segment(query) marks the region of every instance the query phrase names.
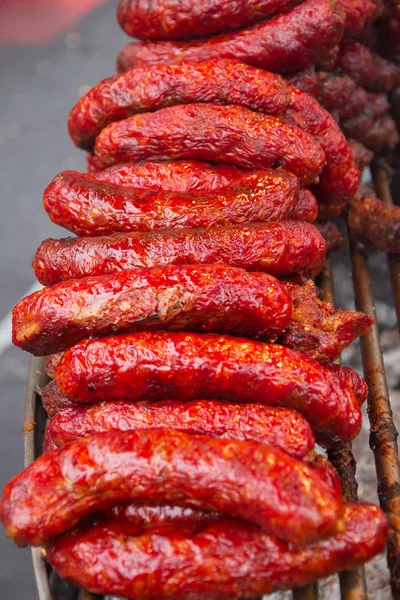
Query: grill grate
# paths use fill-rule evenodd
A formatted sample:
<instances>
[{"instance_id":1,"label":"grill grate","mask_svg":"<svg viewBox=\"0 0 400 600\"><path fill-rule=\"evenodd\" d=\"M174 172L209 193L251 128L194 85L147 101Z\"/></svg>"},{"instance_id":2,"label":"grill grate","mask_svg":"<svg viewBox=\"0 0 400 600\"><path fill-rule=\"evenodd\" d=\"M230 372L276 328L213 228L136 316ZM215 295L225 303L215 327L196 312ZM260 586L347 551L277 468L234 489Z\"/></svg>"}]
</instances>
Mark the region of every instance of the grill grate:
<instances>
[{"instance_id":1,"label":"grill grate","mask_svg":"<svg viewBox=\"0 0 400 600\"><path fill-rule=\"evenodd\" d=\"M397 442L397 433L393 420L379 336L379 327L375 324L367 335L360 339L364 375L369 387L368 410L370 425L370 446L374 454L378 483L379 501L390 522L392 534L387 547L388 566L390 570L392 594L394 599L400 598L400 477ZM43 358L31 358L28 377L25 416L25 465L29 464L40 455L47 416L41 404L40 389L48 381L44 368ZM40 549L34 548L32 552L32 558L36 600L101 600L102 597L78 590L63 582L49 568ZM376 318L367 250L349 235L353 280L356 308ZM351 445L347 443L329 453L329 458L340 473L345 497L354 501L357 497L356 467ZM364 600L368 599L364 568L339 575L341 598L345 600ZM374 184L378 196L387 203L392 204L387 167L378 160L373 167ZM397 317L400 326L400 256L387 255ZM334 303L334 283L331 263L327 261L318 281L326 300ZM293 591L293 600L316 600L318 596L318 585L316 583ZM34 428L29 427L34 422Z\"/></svg>"}]
</instances>

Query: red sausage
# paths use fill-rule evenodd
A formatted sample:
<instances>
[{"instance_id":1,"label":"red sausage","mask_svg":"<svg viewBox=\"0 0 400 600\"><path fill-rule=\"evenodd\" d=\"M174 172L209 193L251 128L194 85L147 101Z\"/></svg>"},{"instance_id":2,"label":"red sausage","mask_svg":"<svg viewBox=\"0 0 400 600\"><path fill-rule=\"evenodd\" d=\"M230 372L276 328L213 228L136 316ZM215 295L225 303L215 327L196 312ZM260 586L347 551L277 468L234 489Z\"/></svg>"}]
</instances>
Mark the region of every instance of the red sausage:
<instances>
[{"instance_id":1,"label":"red sausage","mask_svg":"<svg viewBox=\"0 0 400 600\"><path fill-rule=\"evenodd\" d=\"M309 424L300 414L294 411L254 404L237 405L215 400L198 400L187 403L179 403L175 401L130 403L122 401L106 402L87 408L79 406L61 411L52 418L46 431L45 444L45 451L91 434L111 430L137 430L149 428L163 428L180 430L192 434L202 434L229 439L252 440L272 445L298 458L303 458L314 446L314 437Z\"/></svg>"},{"instance_id":2,"label":"red sausage","mask_svg":"<svg viewBox=\"0 0 400 600\"><path fill-rule=\"evenodd\" d=\"M191 161L155 162L148 161L144 162L119 164L101 171L91 173L92 177L98 181L110 183L127 188L181 192L210 192L238 185L243 178L245 182L250 173L239 168L225 165L218 165L197 161ZM291 219L307 222L314 222L317 217L318 211L317 199L308 188L301 188L299 195L299 201L291 212Z\"/></svg>"},{"instance_id":3,"label":"red sausage","mask_svg":"<svg viewBox=\"0 0 400 600\"><path fill-rule=\"evenodd\" d=\"M180 526L143 531L136 526L124 523L108 523L77 529L67 533L47 547L47 558L59 574L76 585L97 593L152 600L162 598L180 600L184 597L195 597L199 600L229 600L233 598L259 597L276 591L296 588L340 571L353 569L368 561L383 550L388 537L388 525L384 513L376 506L357 503L346 503L344 517L344 530L335 536L305 547L295 548L268 536L254 525L238 521L223 521L200 529L195 525L184 528Z\"/></svg>"},{"instance_id":4,"label":"red sausage","mask_svg":"<svg viewBox=\"0 0 400 600\"><path fill-rule=\"evenodd\" d=\"M43 408L46 410L47 414L50 419L57 413L67 409L76 407L76 403L66 398L61 392L56 382L55 381L51 381L40 390L41 399ZM57 355L52 355L59 357L57 364L64 354L61 353Z\"/></svg>"},{"instance_id":5,"label":"red sausage","mask_svg":"<svg viewBox=\"0 0 400 600\"><path fill-rule=\"evenodd\" d=\"M21 300L13 309L13 344L37 356L63 351L71 345L85 338L147 330L181 330L229 333L273 342L289 325L292 305L290 296L276 279L264 273L249 273L243 270L223 265L172 265L153 268L142 268L117 274L96 276L64 282L37 291Z\"/></svg>"},{"instance_id":6,"label":"red sausage","mask_svg":"<svg viewBox=\"0 0 400 600\"><path fill-rule=\"evenodd\" d=\"M209 511L203 511L186 507L167 505L158 505L154 506L136 503L132 504L118 505L94 517L102 521L107 520L121 523L122 522L142 527L149 527L168 526L172 524L178 524L179 526L196 525L202 526L222 520L226 519L225 514Z\"/></svg>"},{"instance_id":7,"label":"red sausage","mask_svg":"<svg viewBox=\"0 0 400 600\"><path fill-rule=\"evenodd\" d=\"M236 0L228 2L221 0L179 0L159 0L155 2L150 0L120 0L117 11L118 22L127 34L138 39L169 40L177 40L195 37L205 37L217 33L233 30L265 20L274 15L285 13L304 0Z\"/></svg>"},{"instance_id":8,"label":"red sausage","mask_svg":"<svg viewBox=\"0 0 400 600\"><path fill-rule=\"evenodd\" d=\"M380 56L373 51L357 41L351 40L344 40L341 45L340 52L336 66L341 69L354 80L357 84L372 92L388 92L396 86L400 84L400 66L390 62Z\"/></svg>"},{"instance_id":9,"label":"red sausage","mask_svg":"<svg viewBox=\"0 0 400 600\"><path fill-rule=\"evenodd\" d=\"M35 275L42 284L51 285L64 280L123 271L139 267L150 267L168 264L211 264L220 262L249 270L263 271L280 277L318 266L325 260L325 242L319 231L312 224L286 221L257 224L226 226L207 229L191 229L169 230L149 233L115 234L110 237L50 239L43 242L37 251L33 263Z\"/></svg>"},{"instance_id":10,"label":"red sausage","mask_svg":"<svg viewBox=\"0 0 400 600\"><path fill-rule=\"evenodd\" d=\"M225 163L249 169L264 169L282 167L297 176L303 185L314 182L325 164L325 156L319 144L307 133L295 125L290 125L283 119L254 112L240 106L225 106L201 103L174 106L151 113L138 114L124 120L110 124L102 130L98 136L94 147L97 166L105 168L114 164L144 160L196 159L219 163Z\"/></svg>"},{"instance_id":11,"label":"red sausage","mask_svg":"<svg viewBox=\"0 0 400 600\"><path fill-rule=\"evenodd\" d=\"M266 22L231 34L215 36L209 39L182 43L166 42L128 44L118 56L117 67L120 72L135 66L140 66L166 63L173 64L187 62L197 63L213 58L221 58L234 59L272 72L298 71L311 64L321 63L328 57L330 52L340 41L343 35L345 14L340 4L329 0L307 0L299 6L285 14L271 19Z\"/></svg>"},{"instance_id":12,"label":"red sausage","mask_svg":"<svg viewBox=\"0 0 400 600\"><path fill-rule=\"evenodd\" d=\"M148 429L139 431L112 431L96 434L44 454L6 485L0 507L0 516L8 535L18 544L42 545L73 526L88 515L124 502L136 501L157 504L169 503L189 507L221 512L255 522L267 532L293 543L307 543L337 532L343 508L338 491L327 485L313 469L285 453L259 442L217 439L207 436L195 436L172 430Z\"/></svg>"},{"instance_id":13,"label":"red sausage","mask_svg":"<svg viewBox=\"0 0 400 600\"><path fill-rule=\"evenodd\" d=\"M285 115L286 119L314 136L325 153L327 163L320 178L320 182L312 188L320 203L329 206L331 217L339 215L348 199L353 198L359 186L360 180L360 173L355 163L349 146L345 137L330 114L320 106L317 100L298 90L292 90L291 101Z\"/></svg>"},{"instance_id":14,"label":"red sausage","mask_svg":"<svg viewBox=\"0 0 400 600\"><path fill-rule=\"evenodd\" d=\"M132 69L125 73L103 80L80 99L71 111L68 122L69 133L75 144L83 149L91 149L97 136L103 128L113 122L128 118L134 114L155 111L169 106L202 102L242 106L255 111L277 116L283 115L289 100L289 88L281 77L243 64L235 60L224 60L219 58L206 61L199 64L185 63L181 65L159 65Z\"/></svg>"},{"instance_id":15,"label":"red sausage","mask_svg":"<svg viewBox=\"0 0 400 600\"><path fill-rule=\"evenodd\" d=\"M69 171L63 172L56 176L45 191L43 201L44 206L52 221L79 235L97 236L111 234L115 232L147 232L168 229L207 228L212 226L287 219L291 219L293 210L297 210L299 199L298 179L289 173L280 170L250 173L235 186L210 193L194 194L182 192L174 192L134 190L97 181L90 175Z\"/></svg>"},{"instance_id":16,"label":"red sausage","mask_svg":"<svg viewBox=\"0 0 400 600\"><path fill-rule=\"evenodd\" d=\"M200 398L218 398L242 403L260 403L298 410L315 428L325 431L344 440L353 439L359 432L361 421L359 405L352 391L340 382L338 378L314 360L282 346L211 334L167 333L141 333L82 341L66 351L56 370L55 378L63 394L74 401L85 403L94 403L104 400L123 399L132 401L170 399L185 401Z\"/></svg>"}]
</instances>

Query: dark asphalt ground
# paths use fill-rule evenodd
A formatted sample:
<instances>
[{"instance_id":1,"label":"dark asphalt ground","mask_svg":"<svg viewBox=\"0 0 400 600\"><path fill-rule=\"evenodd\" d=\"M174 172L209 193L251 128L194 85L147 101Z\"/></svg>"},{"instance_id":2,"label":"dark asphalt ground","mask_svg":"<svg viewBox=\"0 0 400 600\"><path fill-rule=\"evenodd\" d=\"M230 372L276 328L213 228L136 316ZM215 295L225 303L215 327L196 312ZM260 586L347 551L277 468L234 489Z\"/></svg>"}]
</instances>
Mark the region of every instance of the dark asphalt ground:
<instances>
[{"instance_id":1,"label":"dark asphalt ground","mask_svg":"<svg viewBox=\"0 0 400 600\"><path fill-rule=\"evenodd\" d=\"M61 230L50 222L42 207L41 200L44 189L58 171L65 169L85 169L84 153L75 149L66 132L67 115L86 85L92 86L104 77L114 74L116 54L128 40L116 23L115 14L116 1L107 3L47 47L9 47L0 49L0 167L2 194L2 216L0 222L0 352L4 346L3 339L8 336L5 319L14 304L25 294L35 281L30 265L35 250L42 240L50 236L61 237ZM23 467L23 441L22 430L26 374L29 356L21 351L7 346L0 357L0 380L1 392L0 415L0 488ZM6 600L32 600L33 592L29 551L18 549L5 538L1 529L0 534L0 598Z\"/></svg>"}]
</instances>

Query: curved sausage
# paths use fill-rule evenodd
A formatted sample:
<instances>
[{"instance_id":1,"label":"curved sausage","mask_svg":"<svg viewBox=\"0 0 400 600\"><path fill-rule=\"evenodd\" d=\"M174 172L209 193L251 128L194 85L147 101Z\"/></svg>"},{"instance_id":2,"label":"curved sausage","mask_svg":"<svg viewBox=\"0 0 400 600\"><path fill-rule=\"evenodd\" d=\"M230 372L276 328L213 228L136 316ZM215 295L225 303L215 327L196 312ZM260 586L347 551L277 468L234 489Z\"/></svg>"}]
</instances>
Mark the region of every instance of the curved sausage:
<instances>
[{"instance_id":1,"label":"curved sausage","mask_svg":"<svg viewBox=\"0 0 400 600\"><path fill-rule=\"evenodd\" d=\"M211 334L167 333L142 333L82 341L66 351L56 370L55 378L63 394L74 401L85 403L95 403L102 400L125 399L130 401L169 399L184 401L200 398L218 398L243 403L261 403L295 409L308 419L312 426L345 440L354 438L358 433L362 422L359 405L353 393L334 375L314 360L282 346Z\"/></svg>"},{"instance_id":2,"label":"curved sausage","mask_svg":"<svg viewBox=\"0 0 400 600\"><path fill-rule=\"evenodd\" d=\"M295 125L290 125L283 119L254 112L240 106L197 103L174 106L151 113L138 114L121 121L113 123L104 128L97 137L94 149L97 166L105 168L114 164L144 160L189 159L196 159L229 164L249 169L265 169L282 167L297 176L303 185L313 182L321 171L325 164L325 156L318 142L309 134Z\"/></svg>"},{"instance_id":3,"label":"curved sausage","mask_svg":"<svg viewBox=\"0 0 400 600\"><path fill-rule=\"evenodd\" d=\"M259 70L234 60L226 60L218 58L196 64L186 63L179 65L162 64L154 66L134 68L122 74L104 79L79 100L70 113L68 125L70 135L77 146L86 149L92 149L97 136L103 128L113 122L128 118L134 114L155 111L169 106L202 102L242 106L254 111L276 116L283 115L289 100L289 88L283 79L278 75Z\"/></svg>"},{"instance_id":4,"label":"curved sausage","mask_svg":"<svg viewBox=\"0 0 400 600\"><path fill-rule=\"evenodd\" d=\"M158 428L174 429L193 434L209 435L217 438L251 440L269 444L298 458L303 458L314 446L314 438L310 425L298 412L255 404L237 405L215 400L197 400L192 402L184 403L171 401L130 403L122 401L106 402L87 408L79 406L61 411L52 418L45 434L45 451L61 446L71 441L97 433L112 430L139 430L151 427Z\"/></svg>"},{"instance_id":5,"label":"curved sausage","mask_svg":"<svg viewBox=\"0 0 400 600\"><path fill-rule=\"evenodd\" d=\"M213 58L223 58L234 59L272 72L298 71L311 64L321 63L329 56L330 52L340 41L343 35L345 14L340 4L329 0L308 0L285 14L273 18L264 23L236 32L207 39L189 42L178 42L132 43L127 45L119 55L117 61L117 67L120 73L132 67L166 63L173 64L187 62L197 63Z\"/></svg>"},{"instance_id":6,"label":"curved sausage","mask_svg":"<svg viewBox=\"0 0 400 600\"><path fill-rule=\"evenodd\" d=\"M255 522L266 531L294 543L307 543L336 532L339 528L343 505L338 491L325 483L313 469L285 453L259 442L217 439L207 436L195 436L176 431L160 429L149 429L138 431L114 431L96 434L44 454L6 485L0 508L0 516L8 535L18 544L41 545L70 528L88 515L124 502L168 503L225 513Z\"/></svg>"},{"instance_id":7,"label":"curved sausage","mask_svg":"<svg viewBox=\"0 0 400 600\"><path fill-rule=\"evenodd\" d=\"M51 285L64 280L123 271L135 268L161 266L167 264L205 264L222 263L250 270L263 271L279 277L320 266L325 259L325 242L319 231L312 224L288 221L276 222L271 223L234 225L222 227L218 226L207 229L184 229L142 233L116 234L107 237L51 239L45 240L37 250L33 263L35 275L42 284Z\"/></svg>"},{"instance_id":8,"label":"curved sausage","mask_svg":"<svg viewBox=\"0 0 400 600\"><path fill-rule=\"evenodd\" d=\"M67 533L47 547L47 558L59 574L76 585L97 593L153 600L164 597L174 600L194 596L200 600L259 597L277 591L299 587L342 570L348 570L358 567L382 551L388 538L388 525L384 513L376 506L357 503L346 503L344 517L344 531L326 540L301 548L294 548L268 536L252 524L236 521L223 521L200 529L195 524L182 530L181 526L144 531L137 526L124 523L104 523L84 529L80 528Z\"/></svg>"},{"instance_id":9,"label":"curved sausage","mask_svg":"<svg viewBox=\"0 0 400 600\"><path fill-rule=\"evenodd\" d=\"M283 332L290 322L292 305L290 296L276 279L264 273L249 273L243 270L223 265L172 265L163 267L143 268L116 274L96 276L64 282L39 290L21 300L13 309L12 326L13 344L37 356L56 353L85 338L148 330L181 330L228 333L272 342Z\"/></svg>"},{"instance_id":10,"label":"curved sausage","mask_svg":"<svg viewBox=\"0 0 400 600\"><path fill-rule=\"evenodd\" d=\"M157 0L156 2L148 0L120 0L117 11L117 17L120 25L127 34L138 39L167 40L178 40L195 37L205 37L221 32L230 31L262 21L274 15L285 13L304 0L238 0L227 2L223 0L187 0L176 2L176 0Z\"/></svg>"}]
</instances>

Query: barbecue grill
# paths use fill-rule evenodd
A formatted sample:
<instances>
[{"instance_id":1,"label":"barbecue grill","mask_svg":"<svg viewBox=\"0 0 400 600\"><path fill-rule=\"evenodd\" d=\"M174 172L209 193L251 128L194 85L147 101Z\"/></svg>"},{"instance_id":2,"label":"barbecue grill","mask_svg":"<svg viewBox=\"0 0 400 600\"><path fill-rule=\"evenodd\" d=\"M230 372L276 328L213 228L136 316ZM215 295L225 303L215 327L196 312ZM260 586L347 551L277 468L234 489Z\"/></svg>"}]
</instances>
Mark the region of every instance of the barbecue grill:
<instances>
[{"instance_id":1,"label":"barbecue grill","mask_svg":"<svg viewBox=\"0 0 400 600\"><path fill-rule=\"evenodd\" d=\"M360 339L364 376L369 386L368 413L370 428L370 447L374 456L377 476L379 501L389 520L392 534L387 545L387 557L391 578L392 598L396 600L400 598L400 475L396 428L393 421L379 335L378 325L374 324L369 333ZM41 403L40 389L48 382L43 358L31 357L27 386L25 416L25 467L41 454L47 415ZM61 580L46 562L43 551L39 548L32 548L32 557L36 600L100 600L104 598L77 589ZM376 319L374 297L369 267L367 250L349 235L352 272L356 309L364 312ZM351 443L345 443L327 454L340 476L344 493L348 500L357 500L356 464L352 451ZM366 600L368 596L364 567L356 570L339 574L341 600ZM379 198L387 203L392 204L387 164L379 160L371 167L375 189ZM400 255L387 255L397 319L400 326ZM322 288L325 299L334 304L334 269L328 260L316 283ZM293 592L293 600L318 600L318 582Z\"/></svg>"}]
</instances>

